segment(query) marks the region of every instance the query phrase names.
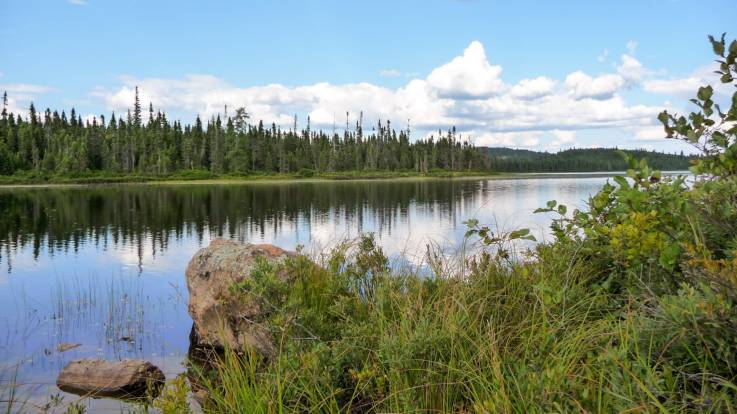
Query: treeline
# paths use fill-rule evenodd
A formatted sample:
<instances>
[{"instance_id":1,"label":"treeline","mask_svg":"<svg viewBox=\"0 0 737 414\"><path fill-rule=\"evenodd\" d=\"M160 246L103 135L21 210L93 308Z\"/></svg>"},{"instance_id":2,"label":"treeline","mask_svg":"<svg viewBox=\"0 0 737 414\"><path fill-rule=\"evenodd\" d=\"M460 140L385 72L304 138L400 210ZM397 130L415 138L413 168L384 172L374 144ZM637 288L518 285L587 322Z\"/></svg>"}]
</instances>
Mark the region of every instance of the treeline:
<instances>
[{"instance_id":1,"label":"treeline","mask_svg":"<svg viewBox=\"0 0 737 414\"><path fill-rule=\"evenodd\" d=\"M646 159L651 167L661 170L685 170L689 168L691 157L680 154L671 154L642 150L619 150L615 148L580 149L571 149L554 153L540 152L502 148L490 148L480 147L488 154L493 170L503 172L583 172L606 171L623 171L629 168L627 163L620 152L624 152L638 159Z\"/></svg>"},{"instance_id":2,"label":"treeline","mask_svg":"<svg viewBox=\"0 0 737 414\"><path fill-rule=\"evenodd\" d=\"M165 114L149 106L148 120L144 123L137 90L134 107L124 119L113 114L107 119L104 115L86 122L72 109L69 114L48 110L39 114L31 104L27 119L7 111L7 95L5 95L0 125L0 174L12 174L19 171L64 175L71 175L92 171L103 171L119 174L146 174L163 175L190 170L205 170L217 174L281 173L303 173L359 170L372 171L407 171L426 172L437 169L452 171L483 170L490 168L485 154L457 138L455 128L424 140L410 141L410 130L394 130L390 122L380 123L366 135L361 120L342 134L311 130L308 118L307 127L298 132L296 119L293 127L286 131L274 124L267 126L261 121L253 125L248 122L248 115L243 108L236 110L233 116L214 116L205 123L198 117L192 126L168 120Z\"/></svg>"}]
</instances>

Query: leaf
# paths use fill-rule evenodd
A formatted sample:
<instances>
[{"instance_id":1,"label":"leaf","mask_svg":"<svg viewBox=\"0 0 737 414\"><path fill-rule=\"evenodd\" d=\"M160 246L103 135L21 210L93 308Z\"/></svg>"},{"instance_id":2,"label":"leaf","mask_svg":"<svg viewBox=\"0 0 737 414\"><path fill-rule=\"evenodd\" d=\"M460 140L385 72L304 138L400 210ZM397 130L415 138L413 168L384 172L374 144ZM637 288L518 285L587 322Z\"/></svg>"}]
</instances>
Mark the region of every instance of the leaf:
<instances>
[{"instance_id":1,"label":"leaf","mask_svg":"<svg viewBox=\"0 0 737 414\"><path fill-rule=\"evenodd\" d=\"M469 219L465 221L464 220L463 224L470 228L473 228L477 226L479 222L477 219Z\"/></svg>"},{"instance_id":2,"label":"leaf","mask_svg":"<svg viewBox=\"0 0 737 414\"><path fill-rule=\"evenodd\" d=\"M557 205L557 201L555 200L551 200L546 203L547 207L551 209L555 207Z\"/></svg>"},{"instance_id":3,"label":"leaf","mask_svg":"<svg viewBox=\"0 0 737 414\"><path fill-rule=\"evenodd\" d=\"M529 235L530 230L526 228L521 229L510 232L508 238L508 239L512 240L521 238L526 236Z\"/></svg>"},{"instance_id":4,"label":"leaf","mask_svg":"<svg viewBox=\"0 0 737 414\"><path fill-rule=\"evenodd\" d=\"M724 35L723 33L721 41L717 41L713 36L709 35L708 37L710 42L711 42L714 53L720 56L723 56L725 48L724 39Z\"/></svg>"},{"instance_id":5,"label":"leaf","mask_svg":"<svg viewBox=\"0 0 737 414\"><path fill-rule=\"evenodd\" d=\"M686 135L689 141L694 143L698 141L699 140L699 136L694 132L695 131L689 130Z\"/></svg>"},{"instance_id":6,"label":"leaf","mask_svg":"<svg viewBox=\"0 0 737 414\"><path fill-rule=\"evenodd\" d=\"M614 181L622 188L626 189L629 188L629 184L624 176L616 176L612 178L614 179Z\"/></svg>"},{"instance_id":7,"label":"leaf","mask_svg":"<svg viewBox=\"0 0 737 414\"><path fill-rule=\"evenodd\" d=\"M567 212L567 206L561 204L561 205L558 206L558 213L561 215L565 215Z\"/></svg>"},{"instance_id":8,"label":"leaf","mask_svg":"<svg viewBox=\"0 0 737 414\"><path fill-rule=\"evenodd\" d=\"M705 87L700 87L698 91L697 96L700 100L705 101L711 98L713 94L713 89L710 85Z\"/></svg>"}]
</instances>

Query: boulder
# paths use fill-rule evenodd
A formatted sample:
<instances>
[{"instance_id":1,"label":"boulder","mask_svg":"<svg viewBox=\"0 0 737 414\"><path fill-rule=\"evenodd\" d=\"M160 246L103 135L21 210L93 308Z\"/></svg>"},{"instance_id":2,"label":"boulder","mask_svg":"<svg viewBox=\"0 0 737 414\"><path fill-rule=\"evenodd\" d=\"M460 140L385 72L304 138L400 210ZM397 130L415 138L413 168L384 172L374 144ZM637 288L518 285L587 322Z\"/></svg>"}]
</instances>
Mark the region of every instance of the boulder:
<instances>
[{"instance_id":1,"label":"boulder","mask_svg":"<svg viewBox=\"0 0 737 414\"><path fill-rule=\"evenodd\" d=\"M155 398L158 394L165 381L165 377L162 371L148 361L136 360L111 361L95 359L84 359L70 362L60 373L57 379L57 385L62 391L87 397L109 397L127 399Z\"/></svg>"},{"instance_id":2,"label":"boulder","mask_svg":"<svg viewBox=\"0 0 737 414\"><path fill-rule=\"evenodd\" d=\"M236 350L253 350L266 357L272 356L276 351L272 335L264 321L265 310L257 298L250 298L232 287L243 286L243 282L251 278L251 273L259 257L275 263L282 262L295 254L272 245L264 244L243 244L226 240L216 239L207 247L198 251L190 261L186 270L186 280L189 293L189 304L188 309L194 323L199 345L206 345L221 349L226 348ZM285 272L277 276L284 280L288 277Z\"/></svg>"}]
</instances>

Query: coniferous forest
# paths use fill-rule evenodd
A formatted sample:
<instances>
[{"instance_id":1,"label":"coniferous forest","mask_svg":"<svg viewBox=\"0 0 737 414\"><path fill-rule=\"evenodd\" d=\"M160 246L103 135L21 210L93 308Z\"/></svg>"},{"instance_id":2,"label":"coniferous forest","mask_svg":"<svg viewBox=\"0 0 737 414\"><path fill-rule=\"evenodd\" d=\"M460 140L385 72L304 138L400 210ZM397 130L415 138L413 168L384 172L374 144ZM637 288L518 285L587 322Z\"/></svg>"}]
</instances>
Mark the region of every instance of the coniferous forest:
<instances>
[{"instance_id":1,"label":"coniferous forest","mask_svg":"<svg viewBox=\"0 0 737 414\"><path fill-rule=\"evenodd\" d=\"M354 125L346 124L343 134L311 129L309 117L305 128L298 130L296 115L294 125L285 130L275 124L265 125L263 121L251 124L245 108L238 108L230 115L214 116L205 123L198 116L193 126L170 120L150 104L145 122L136 87L134 107L123 117L112 113L108 118L103 115L85 121L73 108L69 113L47 110L39 113L31 103L27 117L7 112L7 94L3 94L3 108L0 120L0 176L21 173L49 176L74 177L86 173L99 172L117 176L135 175L164 176L197 172L216 175L289 174L300 176L336 172L408 172L421 174L433 171L466 172L474 171L517 172L561 172L612 171L626 169L626 163L616 149L572 149L553 154L526 150L476 147L461 138L454 128L423 139L411 140L409 129L395 130L388 120L365 131L361 115ZM647 158L654 167L665 170L683 170L689 167L689 156L638 150L629 152L639 158Z\"/></svg>"},{"instance_id":2,"label":"coniferous forest","mask_svg":"<svg viewBox=\"0 0 737 414\"><path fill-rule=\"evenodd\" d=\"M185 125L178 121L172 121L150 104L146 121L136 92L134 107L124 118L114 114L85 121L72 109L69 114L50 110L40 113L31 105L27 118L7 112L7 95L4 95L4 104L0 126L0 175L23 171L61 175L73 175L91 171L103 171L115 174L137 174L162 175L191 170L205 170L215 174L282 173L304 173L346 171L413 171L421 173L439 169L450 171L489 170L488 157L466 142L461 142L454 129L429 138L410 141L410 130L395 130L389 121L381 122L366 134L360 118L355 125L347 125L343 134L311 130L309 118L305 129L297 131L297 119L291 129L285 131L275 124L265 125L262 120L252 125L244 108L237 109L232 116L216 116L204 122L198 117L193 125Z\"/></svg>"},{"instance_id":3,"label":"coniferous forest","mask_svg":"<svg viewBox=\"0 0 737 414\"><path fill-rule=\"evenodd\" d=\"M692 157L682 154L672 154L643 150L620 150L616 148L575 148L553 153L498 147L482 148L488 154L493 170L500 172L581 172L604 171L623 171L630 168L622 152L637 159L646 159L653 168L666 171L686 170L690 167Z\"/></svg>"}]
</instances>

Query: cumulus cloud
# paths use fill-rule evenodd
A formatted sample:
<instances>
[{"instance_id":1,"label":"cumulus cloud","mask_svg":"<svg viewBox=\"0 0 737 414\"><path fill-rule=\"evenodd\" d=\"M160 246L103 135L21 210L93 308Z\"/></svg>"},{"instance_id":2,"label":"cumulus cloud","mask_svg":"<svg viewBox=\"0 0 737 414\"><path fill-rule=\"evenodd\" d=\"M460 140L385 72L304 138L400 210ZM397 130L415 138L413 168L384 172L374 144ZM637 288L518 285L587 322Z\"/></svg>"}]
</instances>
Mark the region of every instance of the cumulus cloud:
<instances>
[{"instance_id":1,"label":"cumulus cloud","mask_svg":"<svg viewBox=\"0 0 737 414\"><path fill-rule=\"evenodd\" d=\"M621 56L621 64L617 68L617 72L624 80L629 85L633 85L639 83L645 73L643 66L637 59L630 55L625 54Z\"/></svg>"},{"instance_id":2,"label":"cumulus cloud","mask_svg":"<svg viewBox=\"0 0 737 414\"><path fill-rule=\"evenodd\" d=\"M539 131L502 132L481 132L471 131L476 133L473 142L477 146L500 147L523 148L532 148L538 146L540 143L540 137L544 134Z\"/></svg>"},{"instance_id":3,"label":"cumulus cloud","mask_svg":"<svg viewBox=\"0 0 737 414\"><path fill-rule=\"evenodd\" d=\"M464 50L463 55L455 58L451 61L433 70L427 78L429 85L435 90L440 98L465 99L479 99L486 98L504 91L505 85L501 79L502 67L497 65L492 66L487 59L484 47L480 42L474 41Z\"/></svg>"},{"instance_id":4,"label":"cumulus cloud","mask_svg":"<svg viewBox=\"0 0 737 414\"><path fill-rule=\"evenodd\" d=\"M581 71L577 71L570 74L565 80L565 84L571 94L577 99L608 99L614 96L615 93L625 87L634 87L640 83L647 72L641 63L636 58L629 54L623 54L621 57L621 62L616 68L617 73L605 74L597 77L593 77Z\"/></svg>"},{"instance_id":5,"label":"cumulus cloud","mask_svg":"<svg viewBox=\"0 0 737 414\"><path fill-rule=\"evenodd\" d=\"M676 79L656 79L645 81L643 86L646 91L655 93L675 95L692 94L697 91L699 87L704 85L702 79L692 76L691 77Z\"/></svg>"},{"instance_id":6,"label":"cumulus cloud","mask_svg":"<svg viewBox=\"0 0 737 414\"><path fill-rule=\"evenodd\" d=\"M665 139L666 134L662 125L653 125L651 126L646 126L640 127L635 130L634 136L636 140L641 141L659 141Z\"/></svg>"},{"instance_id":7,"label":"cumulus cloud","mask_svg":"<svg viewBox=\"0 0 737 414\"><path fill-rule=\"evenodd\" d=\"M0 94L7 93L8 99L8 104L6 109L9 113L18 114L25 116L27 113L31 102L34 102L41 95L48 93L55 92L57 89L46 86L26 83L2 83L0 86Z\"/></svg>"},{"instance_id":8,"label":"cumulus cloud","mask_svg":"<svg viewBox=\"0 0 737 414\"><path fill-rule=\"evenodd\" d=\"M727 84L720 83L718 75L714 72L719 69L718 64L714 64L701 66L688 75L683 77L673 77L665 79L648 79L643 82L643 89L648 92L684 98L690 98L694 97L699 87L707 85L712 85L717 99L730 97L735 90Z\"/></svg>"},{"instance_id":9,"label":"cumulus cloud","mask_svg":"<svg viewBox=\"0 0 737 414\"><path fill-rule=\"evenodd\" d=\"M615 92L624 86L625 81L620 75L612 74L608 74L600 76L594 78L581 71L577 71L566 76L565 84L572 96L576 99L585 99L585 98L606 100L612 98Z\"/></svg>"},{"instance_id":10,"label":"cumulus cloud","mask_svg":"<svg viewBox=\"0 0 737 414\"><path fill-rule=\"evenodd\" d=\"M631 55L623 55L615 73L608 73L592 76L577 70L560 81L543 76L520 80L516 84L505 83L501 77L502 67L491 64L481 43L474 41L457 57L431 71L427 77L409 79L402 87L390 88L363 82L347 84L320 83L291 87L279 84L245 87L233 85L215 76L194 74L175 79L122 77L118 89L95 88L92 95L105 102L107 108L122 113L133 103L135 86L139 85L142 104L147 107L149 101L171 114L192 117L196 114L206 118L223 113L225 108L247 107L253 118L275 123L286 128L291 127L296 113L302 126L308 115L314 127L331 128L334 124L339 128L347 123L351 129L362 111L366 131L379 120L392 120L394 127L403 128L409 123L415 137L422 137L439 129L446 130L454 126L477 145L494 145L546 149L576 145L577 132L591 129L618 130L634 138L638 128L651 127L661 106L636 105L626 102L619 91L644 84L657 87L641 63Z\"/></svg>"},{"instance_id":11,"label":"cumulus cloud","mask_svg":"<svg viewBox=\"0 0 737 414\"><path fill-rule=\"evenodd\" d=\"M553 92L555 85L555 81L549 78L542 76L532 79L523 79L514 86L512 88L510 92L512 96L521 99L536 99L548 95Z\"/></svg>"},{"instance_id":12,"label":"cumulus cloud","mask_svg":"<svg viewBox=\"0 0 737 414\"><path fill-rule=\"evenodd\" d=\"M576 131L566 130L553 130L553 134L561 144L572 144L576 136Z\"/></svg>"}]
</instances>

